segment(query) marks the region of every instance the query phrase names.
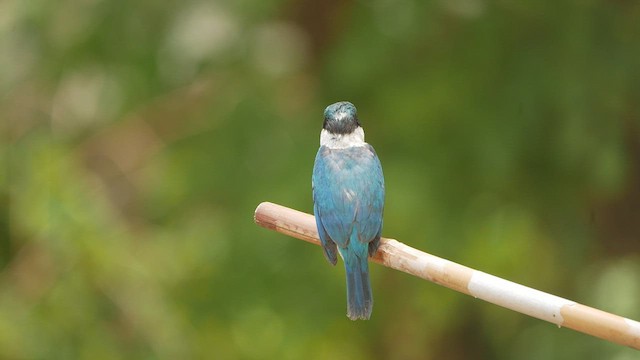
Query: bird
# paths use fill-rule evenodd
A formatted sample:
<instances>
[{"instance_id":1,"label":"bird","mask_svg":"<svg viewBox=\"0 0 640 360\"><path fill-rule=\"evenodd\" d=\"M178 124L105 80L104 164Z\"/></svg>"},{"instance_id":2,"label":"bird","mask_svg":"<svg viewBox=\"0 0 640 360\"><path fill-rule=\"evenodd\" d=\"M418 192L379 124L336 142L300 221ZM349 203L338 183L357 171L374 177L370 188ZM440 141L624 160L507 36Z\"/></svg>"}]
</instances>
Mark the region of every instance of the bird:
<instances>
[{"instance_id":1,"label":"bird","mask_svg":"<svg viewBox=\"0 0 640 360\"><path fill-rule=\"evenodd\" d=\"M371 315L373 306L373 298L369 275L368 257L374 254L379 246L383 223L383 215L385 188L381 163L373 147L365 142L363 129L358 118L356 108L351 102L341 101L330 105L325 108L323 126L320 136L320 147L315 158L312 179L312 190L316 225L325 257L334 266L337 262L337 253L343 260L346 269L347 315L350 320L369 320Z\"/></svg>"}]
</instances>

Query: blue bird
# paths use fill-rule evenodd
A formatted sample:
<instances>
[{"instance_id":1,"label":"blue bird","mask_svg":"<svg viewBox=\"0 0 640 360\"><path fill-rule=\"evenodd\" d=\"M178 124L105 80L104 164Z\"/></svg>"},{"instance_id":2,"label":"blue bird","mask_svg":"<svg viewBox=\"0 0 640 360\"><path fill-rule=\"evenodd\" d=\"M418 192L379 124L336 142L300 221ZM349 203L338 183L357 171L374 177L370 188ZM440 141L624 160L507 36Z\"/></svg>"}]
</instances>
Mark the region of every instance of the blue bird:
<instances>
[{"instance_id":1,"label":"blue bird","mask_svg":"<svg viewBox=\"0 0 640 360\"><path fill-rule=\"evenodd\" d=\"M368 268L368 257L374 254L378 248L383 222L384 191L384 180L380 162L372 146L364 142L364 132L359 122L355 106L349 102L338 102L328 106L325 110L323 127L320 138L320 147L315 159L312 180L315 220L325 256L330 263L335 265L337 261L336 252L343 258L346 271L347 295L347 316L352 320L371 318L373 300Z\"/></svg>"}]
</instances>

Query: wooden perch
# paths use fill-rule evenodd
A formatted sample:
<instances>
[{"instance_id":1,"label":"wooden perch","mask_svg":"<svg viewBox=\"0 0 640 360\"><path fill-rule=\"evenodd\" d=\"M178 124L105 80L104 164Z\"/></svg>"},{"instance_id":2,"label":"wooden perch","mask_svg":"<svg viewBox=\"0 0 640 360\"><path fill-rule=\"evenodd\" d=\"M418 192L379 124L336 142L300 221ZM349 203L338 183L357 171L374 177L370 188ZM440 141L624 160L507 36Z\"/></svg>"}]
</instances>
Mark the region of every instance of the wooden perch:
<instances>
[{"instance_id":1,"label":"wooden perch","mask_svg":"<svg viewBox=\"0 0 640 360\"><path fill-rule=\"evenodd\" d=\"M394 269L399 270L460 292L518 312L587 334L636 349L640 350L640 322L629 319L593 308L478 271L415 249L393 239L382 238L377 252L371 259L375 262ZM314 216L265 201L256 208L254 220L258 225L320 246Z\"/></svg>"}]
</instances>

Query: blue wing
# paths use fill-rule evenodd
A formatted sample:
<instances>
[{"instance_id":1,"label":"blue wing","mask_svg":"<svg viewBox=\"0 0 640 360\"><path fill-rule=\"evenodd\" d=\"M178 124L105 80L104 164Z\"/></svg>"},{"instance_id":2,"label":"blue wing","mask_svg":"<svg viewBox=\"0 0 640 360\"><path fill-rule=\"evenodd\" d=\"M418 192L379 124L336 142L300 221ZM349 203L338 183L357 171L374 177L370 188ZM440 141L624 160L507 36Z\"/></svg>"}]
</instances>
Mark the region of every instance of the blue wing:
<instances>
[{"instance_id":1,"label":"blue wing","mask_svg":"<svg viewBox=\"0 0 640 360\"><path fill-rule=\"evenodd\" d=\"M327 259L335 265L336 259L336 245L343 249L348 246L354 230L358 241L369 246L369 254L375 252L381 235L384 199L384 181L380 162L374 150L369 144L365 146L342 149L330 149L324 146L319 149L316 157L313 174L313 187L314 209L318 230Z\"/></svg>"},{"instance_id":2,"label":"blue wing","mask_svg":"<svg viewBox=\"0 0 640 360\"><path fill-rule=\"evenodd\" d=\"M316 223L319 235L326 259L333 265L336 265L337 261L336 250L336 245L334 241L328 236L324 228L318 215L315 216ZM318 214L319 212L314 199L314 214Z\"/></svg>"}]
</instances>

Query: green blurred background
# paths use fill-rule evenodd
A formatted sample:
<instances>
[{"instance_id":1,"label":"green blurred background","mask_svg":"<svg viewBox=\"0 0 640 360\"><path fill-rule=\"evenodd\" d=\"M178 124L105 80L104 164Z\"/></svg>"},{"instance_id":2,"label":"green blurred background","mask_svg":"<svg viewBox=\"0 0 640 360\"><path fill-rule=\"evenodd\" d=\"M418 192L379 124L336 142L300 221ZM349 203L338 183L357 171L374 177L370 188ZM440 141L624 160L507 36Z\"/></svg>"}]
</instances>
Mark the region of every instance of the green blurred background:
<instances>
[{"instance_id":1,"label":"green blurred background","mask_svg":"<svg viewBox=\"0 0 640 360\"><path fill-rule=\"evenodd\" d=\"M253 223L254 208L264 200L312 212L310 177L325 105L341 100L352 100L384 167L387 187L384 234L431 253L498 276L634 319L640 319L640 9L639 1L510 1L456 0L295 1L7 0L0 2L0 114L2 121L0 212L0 359L491 359L638 359L635 351L521 315L377 265L371 266L375 305L371 322L347 320L343 268L328 266L319 248L263 229Z\"/></svg>"}]
</instances>

